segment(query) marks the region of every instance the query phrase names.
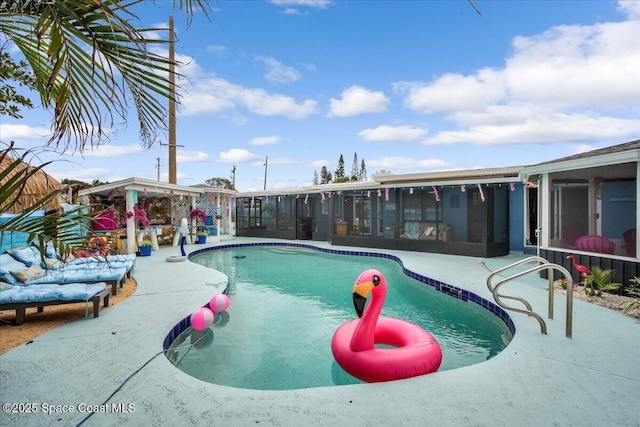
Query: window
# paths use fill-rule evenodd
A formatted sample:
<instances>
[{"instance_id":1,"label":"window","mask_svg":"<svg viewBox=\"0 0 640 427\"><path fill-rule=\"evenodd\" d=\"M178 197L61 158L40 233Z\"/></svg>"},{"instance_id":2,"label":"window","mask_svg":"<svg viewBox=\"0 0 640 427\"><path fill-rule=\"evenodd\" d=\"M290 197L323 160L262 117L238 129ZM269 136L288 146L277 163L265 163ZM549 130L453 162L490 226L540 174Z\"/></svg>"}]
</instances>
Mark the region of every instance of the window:
<instances>
[{"instance_id":1,"label":"window","mask_svg":"<svg viewBox=\"0 0 640 427\"><path fill-rule=\"evenodd\" d=\"M294 212L294 208L293 204L296 200L291 196L279 196L277 203L278 214L277 221L277 226L278 230L284 231L288 231L295 230Z\"/></svg>"},{"instance_id":2,"label":"window","mask_svg":"<svg viewBox=\"0 0 640 427\"><path fill-rule=\"evenodd\" d=\"M613 166L605 166L557 172L549 175L549 226L546 230L549 246L580 251L632 257L636 256L634 241L630 237L638 227L636 197L637 167L636 163L625 163Z\"/></svg>"}]
</instances>

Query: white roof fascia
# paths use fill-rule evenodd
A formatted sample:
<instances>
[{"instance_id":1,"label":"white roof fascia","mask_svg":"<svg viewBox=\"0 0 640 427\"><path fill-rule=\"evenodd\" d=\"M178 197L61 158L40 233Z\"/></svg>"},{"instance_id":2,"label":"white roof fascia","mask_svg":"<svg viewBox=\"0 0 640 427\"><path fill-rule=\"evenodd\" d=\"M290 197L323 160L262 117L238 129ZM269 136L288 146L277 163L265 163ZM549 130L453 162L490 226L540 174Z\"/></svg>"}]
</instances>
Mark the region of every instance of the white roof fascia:
<instances>
[{"instance_id":1,"label":"white roof fascia","mask_svg":"<svg viewBox=\"0 0 640 427\"><path fill-rule=\"evenodd\" d=\"M140 178L134 177L90 188L79 191L79 196L95 194L103 194L116 189L121 189L125 191L131 190L135 191L142 192L146 189L148 193L155 193L162 196L166 196L164 193L165 189L168 192L173 191L172 195L185 196L195 195L199 197L203 192L202 188L190 187L173 184Z\"/></svg>"},{"instance_id":2,"label":"white roof fascia","mask_svg":"<svg viewBox=\"0 0 640 427\"><path fill-rule=\"evenodd\" d=\"M554 162L543 164L538 166L534 165L526 167L520 172L520 176L525 180L531 175L573 170L584 169L596 167L608 166L625 163L636 162L640 161L640 150L628 150L620 152L598 155L592 157L563 161Z\"/></svg>"}]
</instances>

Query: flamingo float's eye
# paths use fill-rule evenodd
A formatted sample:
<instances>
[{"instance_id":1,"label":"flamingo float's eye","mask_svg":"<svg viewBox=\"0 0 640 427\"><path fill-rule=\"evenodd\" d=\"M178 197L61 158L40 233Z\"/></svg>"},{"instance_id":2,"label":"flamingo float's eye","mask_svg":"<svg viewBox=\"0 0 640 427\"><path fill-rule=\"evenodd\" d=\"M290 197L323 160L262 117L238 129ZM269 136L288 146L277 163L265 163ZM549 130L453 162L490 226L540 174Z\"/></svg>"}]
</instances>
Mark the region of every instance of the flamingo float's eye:
<instances>
[{"instance_id":1,"label":"flamingo float's eye","mask_svg":"<svg viewBox=\"0 0 640 427\"><path fill-rule=\"evenodd\" d=\"M380 277L378 275L374 275L373 278L373 282L374 286L378 286L380 283Z\"/></svg>"}]
</instances>

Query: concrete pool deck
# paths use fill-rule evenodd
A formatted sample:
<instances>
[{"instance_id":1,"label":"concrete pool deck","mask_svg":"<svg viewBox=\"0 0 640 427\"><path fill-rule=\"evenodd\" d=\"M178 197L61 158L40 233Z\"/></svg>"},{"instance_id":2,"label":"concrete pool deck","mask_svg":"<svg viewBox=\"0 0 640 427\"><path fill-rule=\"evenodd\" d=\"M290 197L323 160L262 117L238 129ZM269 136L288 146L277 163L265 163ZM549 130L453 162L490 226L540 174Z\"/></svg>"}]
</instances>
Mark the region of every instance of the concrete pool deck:
<instances>
[{"instance_id":1,"label":"concrete pool deck","mask_svg":"<svg viewBox=\"0 0 640 427\"><path fill-rule=\"evenodd\" d=\"M120 304L101 311L100 318L75 321L48 332L0 356L0 401L3 405L0 426L76 426L87 415L86 408L101 405L117 388L122 387L112 398L82 425L91 426L135 425L140 426L185 426L189 425L236 426L262 425L277 426L416 426L420 425L463 426L517 425L522 426L640 426L640 323L637 319L580 300L574 301L572 338L565 338L565 298L556 294L554 320L547 320L547 281L529 275L504 286L505 292L522 296L545 318L549 334L543 335L535 318L510 311L517 333L505 350L491 360L472 366L394 382L316 388L286 391L262 391L238 389L202 382L176 369L161 353L163 340L174 324L207 302L216 289L208 284L226 282L225 274L188 262L168 263L165 257L179 254L179 248L171 247L154 252L151 257L138 257L134 274L138 287L134 295ZM283 241L339 250L383 252L398 256L409 270L468 290L492 301L485 282L490 272L526 256L515 253L507 257L487 259L423 253L334 246L312 241ZM5 403L27 404L38 413L6 412ZM257 243L260 239L236 238L225 243ZM203 246L191 245L186 247L191 252ZM44 409L54 410L54 414L43 414ZM33 321L33 314L25 322Z\"/></svg>"}]
</instances>

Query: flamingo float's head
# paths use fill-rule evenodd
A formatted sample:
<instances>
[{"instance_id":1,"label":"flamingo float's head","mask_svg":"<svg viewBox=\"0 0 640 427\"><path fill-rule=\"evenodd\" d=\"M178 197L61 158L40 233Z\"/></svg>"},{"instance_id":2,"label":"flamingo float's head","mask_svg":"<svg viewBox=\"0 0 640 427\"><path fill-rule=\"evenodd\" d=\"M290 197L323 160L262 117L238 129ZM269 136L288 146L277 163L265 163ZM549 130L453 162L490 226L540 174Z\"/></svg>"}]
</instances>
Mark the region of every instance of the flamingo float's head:
<instances>
[{"instance_id":1,"label":"flamingo float's head","mask_svg":"<svg viewBox=\"0 0 640 427\"><path fill-rule=\"evenodd\" d=\"M354 307L359 317L362 317L367 298L372 291L374 295L385 293L386 287L386 280L383 274L379 271L375 269L369 269L360 274L356 280L353 290L353 297Z\"/></svg>"}]
</instances>

